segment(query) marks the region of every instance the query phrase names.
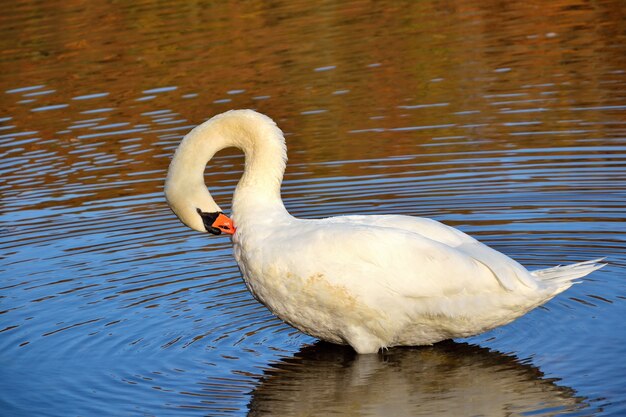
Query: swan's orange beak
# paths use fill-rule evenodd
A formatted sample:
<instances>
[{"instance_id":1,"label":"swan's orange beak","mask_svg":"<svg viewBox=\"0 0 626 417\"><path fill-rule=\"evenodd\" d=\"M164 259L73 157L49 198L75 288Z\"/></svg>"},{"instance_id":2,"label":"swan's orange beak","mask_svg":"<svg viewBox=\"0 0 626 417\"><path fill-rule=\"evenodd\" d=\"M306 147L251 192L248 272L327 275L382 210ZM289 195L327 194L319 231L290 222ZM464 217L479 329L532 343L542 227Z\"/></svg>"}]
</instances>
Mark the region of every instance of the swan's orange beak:
<instances>
[{"instance_id":1,"label":"swan's orange beak","mask_svg":"<svg viewBox=\"0 0 626 417\"><path fill-rule=\"evenodd\" d=\"M230 234L234 234L236 230L232 220L228 217L221 213L220 213L212 224L212 228L213 227L220 229L223 233Z\"/></svg>"}]
</instances>

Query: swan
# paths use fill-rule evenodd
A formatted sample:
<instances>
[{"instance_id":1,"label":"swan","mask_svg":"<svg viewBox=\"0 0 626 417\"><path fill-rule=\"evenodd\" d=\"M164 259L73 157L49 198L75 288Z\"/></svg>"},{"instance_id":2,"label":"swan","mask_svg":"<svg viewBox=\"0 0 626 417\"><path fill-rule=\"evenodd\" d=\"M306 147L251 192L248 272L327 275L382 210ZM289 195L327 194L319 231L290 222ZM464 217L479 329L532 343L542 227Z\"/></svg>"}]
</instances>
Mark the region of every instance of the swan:
<instances>
[{"instance_id":1,"label":"swan","mask_svg":"<svg viewBox=\"0 0 626 417\"><path fill-rule=\"evenodd\" d=\"M508 323L543 304L571 286L576 280L604 266L600 259L530 272L517 262L460 231L431 219L399 215L354 215L315 219L298 219L289 214L282 201L280 190L287 159L284 135L271 118L252 110L232 110L215 116L191 130L181 141L170 163L165 184L165 196L169 206L182 223L196 231L230 235L233 245L233 253L247 287L254 297L283 321L311 336L333 343L350 345L360 354L375 353L384 348L402 345L429 345L445 339L469 337ZM204 182L204 169L217 151L228 147L238 147L245 155L244 171L233 195L232 218L227 217L213 199Z\"/></svg>"}]
</instances>

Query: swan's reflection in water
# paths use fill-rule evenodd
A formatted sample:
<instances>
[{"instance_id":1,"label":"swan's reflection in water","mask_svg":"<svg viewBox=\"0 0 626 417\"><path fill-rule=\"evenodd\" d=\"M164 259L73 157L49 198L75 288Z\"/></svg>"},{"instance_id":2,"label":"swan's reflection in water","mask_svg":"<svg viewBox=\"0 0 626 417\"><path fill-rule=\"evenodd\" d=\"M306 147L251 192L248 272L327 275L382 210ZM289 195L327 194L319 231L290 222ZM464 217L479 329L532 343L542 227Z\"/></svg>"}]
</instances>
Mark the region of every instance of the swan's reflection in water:
<instances>
[{"instance_id":1,"label":"swan's reflection in water","mask_svg":"<svg viewBox=\"0 0 626 417\"><path fill-rule=\"evenodd\" d=\"M350 348L321 343L306 347L291 358L283 360L271 366L253 393L248 416L319 416L326 415L349 416L505 416L519 415L548 416L573 413L586 415L593 414L582 398L576 397L573 390L556 385L553 380L546 379L537 368L519 362L516 358L464 343L444 342L431 347L393 349L382 355L356 355Z\"/></svg>"}]
</instances>

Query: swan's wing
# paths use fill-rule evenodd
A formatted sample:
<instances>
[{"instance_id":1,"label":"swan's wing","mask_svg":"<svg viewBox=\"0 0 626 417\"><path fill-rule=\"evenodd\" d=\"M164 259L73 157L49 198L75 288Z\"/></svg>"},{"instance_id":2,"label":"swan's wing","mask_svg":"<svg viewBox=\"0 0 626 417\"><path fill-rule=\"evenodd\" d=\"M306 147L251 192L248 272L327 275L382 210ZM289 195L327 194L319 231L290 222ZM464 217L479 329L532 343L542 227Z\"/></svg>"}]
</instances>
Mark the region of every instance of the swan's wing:
<instances>
[{"instance_id":1,"label":"swan's wing","mask_svg":"<svg viewBox=\"0 0 626 417\"><path fill-rule=\"evenodd\" d=\"M516 290L521 284L529 288L534 289L538 288L538 282L530 273L527 269L511 258L503 254L476 240L471 241L466 241L455 248L470 256L483 264L493 272L504 288L510 291Z\"/></svg>"},{"instance_id":2,"label":"swan's wing","mask_svg":"<svg viewBox=\"0 0 626 417\"><path fill-rule=\"evenodd\" d=\"M442 244L481 263L490 270L504 288L510 291L519 288L520 284L533 289L537 288L537 280L518 262L480 242L468 235L456 229L431 219L398 215L381 215L377 216L349 216L326 219L332 223L348 223L393 228L413 233L425 238Z\"/></svg>"},{"instance_id":3,"label":"swan's wing","mask_svg":"<svg viewBox=\"0 0 626 417\"><path fill-rule=\"evenodd\" d=\"M297 235L281 237L279 246L272 245L273 261L271 268L281 269L304 279L316 279L322 277L333 286L350 288L350 291L374 297L378 294L395 294L411 298L442 297L451 297L458 294L500 292L504 291L498 279L489 268L465 253L447 245L408 231L387 227L341 223L318 223L312 228L299 228Z\"/></svg>"}]
</instances>

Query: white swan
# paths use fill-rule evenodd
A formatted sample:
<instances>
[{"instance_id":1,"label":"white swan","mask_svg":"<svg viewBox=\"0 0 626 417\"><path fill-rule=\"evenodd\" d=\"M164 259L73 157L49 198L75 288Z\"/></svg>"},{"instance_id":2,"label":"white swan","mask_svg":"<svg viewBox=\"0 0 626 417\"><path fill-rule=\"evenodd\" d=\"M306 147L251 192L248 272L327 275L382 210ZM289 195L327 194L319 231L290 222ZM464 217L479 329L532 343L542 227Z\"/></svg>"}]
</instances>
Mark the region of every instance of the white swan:
<instances>
[{"instance_id":1,"label":"white swan","mask_svg":"<svg viewBox=\"0 0 626 417\"><path fill-rule=\"evenodd\" d=\"M574 280L602 267L597 260L530 272L517 262L457 230L430 219L395 215L345 216L312 220L295 218L288 213L281 200L280 189L287 158L283 133L269 117L251 110L235 110L218 115L193 129L182 141L171 162L165 186L166 198L172 210L184 224L197 231L232 234L235 257L247 286L255 297L281 319L307 334L331 342L351 345L358 353L375 353L381 348L399 345L427 345L446 339L471 336L510 322L570 287ZM204 168L216 152L227 147L237 147L245 153L245 169L233 196L232 221L221 212L204 183Z\"/></svg>"}]
</instances>

